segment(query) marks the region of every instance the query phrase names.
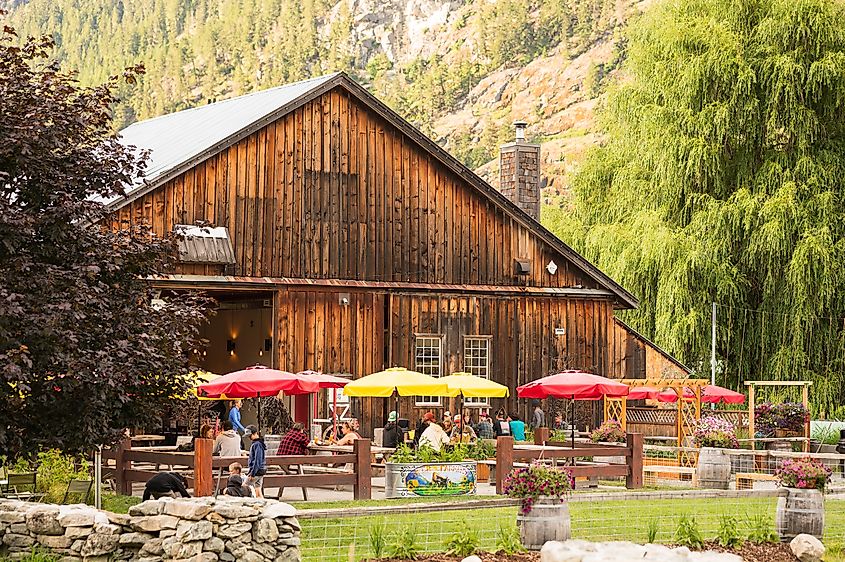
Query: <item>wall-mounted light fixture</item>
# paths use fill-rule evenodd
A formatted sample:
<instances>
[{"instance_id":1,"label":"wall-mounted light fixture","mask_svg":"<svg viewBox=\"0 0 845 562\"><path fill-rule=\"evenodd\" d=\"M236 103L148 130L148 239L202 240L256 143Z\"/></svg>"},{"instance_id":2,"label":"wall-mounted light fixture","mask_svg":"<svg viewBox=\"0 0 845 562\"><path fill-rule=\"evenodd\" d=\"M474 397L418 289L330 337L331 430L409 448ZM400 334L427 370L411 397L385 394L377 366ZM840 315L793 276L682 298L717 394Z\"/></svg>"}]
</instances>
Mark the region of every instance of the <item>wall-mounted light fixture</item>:
<instances>
[{"instance_id":1,"label":"wall-mounted light fixture","mask_svg":"<svg viewBox=\"0 0 845 562\"><path fill-rule=\"evenodd\" d=\"M350 303L350 294L348 293L340 293L339 296L339 304L342 306L348 306Z\"/></svg>"},{"instance_id":2,"label":"wall-mounted light fixture","mask_svg":"<svg viewBox=\"0 0 845 562\"><path fill-rule=\"evenodd\" d=\"M230 356L234 356L236 347L235 342L233 339L228 339L226 344L227 352L228 352Z\"/></svg>"},{"instance_id":3,"label":"wall-mounted light fixture","mask_svg":"<svg viewBox=\"0 0 845 562\"><path fill-rule=\"evenodd\" d=\"M270 338L265 338L264 343L264 351L268 351L267 352L271 351L272 347L272 339Z\"/></svg>"}]
</instances>

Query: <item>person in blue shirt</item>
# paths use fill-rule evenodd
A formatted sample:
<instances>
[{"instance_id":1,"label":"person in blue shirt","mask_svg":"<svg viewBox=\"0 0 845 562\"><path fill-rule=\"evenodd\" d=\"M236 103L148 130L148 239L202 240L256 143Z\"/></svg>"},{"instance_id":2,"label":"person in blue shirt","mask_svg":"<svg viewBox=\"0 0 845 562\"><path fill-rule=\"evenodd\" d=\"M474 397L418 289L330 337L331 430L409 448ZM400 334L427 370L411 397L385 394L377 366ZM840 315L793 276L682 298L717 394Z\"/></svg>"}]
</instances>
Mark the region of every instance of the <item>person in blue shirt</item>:
<instances>
[{"instance_id":1,"label":"person in blue shirt","mask_svg":"<svg viewBox=\"0 0 845 562\"><path fill-rule=\"evenodd\" d=\"M249 425L246 429L246 434L251 442L248 459L248 464L247 481L244 485L252 488L255 496L259 498L263 498L263 478L266 473L266 445L256 425Z\"/></svg>"},{"instance_id":2,"label":"person in blue shirt","mask_svg":"<svg viewBox=\"0 0 845 562\"><path fill-rule=\"evenodd\" d=\"M512 412L508 417L509 426L511 434L515 441L526 441L525 432L525 423L521 421L518 415Z\"/></svg>"},{"instance_id":3,"label":"person in blue shirt","mask_svg":"<svg viewBox=\"0 0 845 562\"><path fill-rule=\"evenodd\" d=\"M241 416L240 409L242 404L240 400L235 400L233 405L229 412L229 420L232 424L233 428L242 436L245 432L245 428L241 422Z\"/></svg>"}]
</instances>

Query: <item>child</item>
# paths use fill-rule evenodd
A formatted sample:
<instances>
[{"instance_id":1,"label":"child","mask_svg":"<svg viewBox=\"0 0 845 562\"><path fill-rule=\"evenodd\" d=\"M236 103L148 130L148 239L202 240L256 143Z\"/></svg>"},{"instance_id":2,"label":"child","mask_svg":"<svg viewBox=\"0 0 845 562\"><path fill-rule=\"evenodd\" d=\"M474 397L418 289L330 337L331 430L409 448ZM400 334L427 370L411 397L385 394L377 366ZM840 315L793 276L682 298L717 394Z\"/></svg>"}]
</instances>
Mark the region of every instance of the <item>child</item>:
<instances>
[{"instance_id":1,"label":"child","mask_svg":"<svg viewBox=\"0 0 845 562\"><path fill-rule=\"evenodd\" d=\"M248 477L246 485L252 488L255 496L259 498L263 498L263 478L266 473L266 446L256 426L251 424L246 429L245 433L249 438L251 442L248 459Z\"/></svg>"},{"instance_id":2,"label":"child","mask_svg":"<svg viewBox=\"0 0 845 562\"><path fill-rule=\"evenodd\" d=\"M224 494L229 496L238 497L249 497L252 495L249 487L243 485L244 481L242 474L242 464L235 462L229 465L230 476L227 481L227 485Z\"/></svg>"}]
</instances>

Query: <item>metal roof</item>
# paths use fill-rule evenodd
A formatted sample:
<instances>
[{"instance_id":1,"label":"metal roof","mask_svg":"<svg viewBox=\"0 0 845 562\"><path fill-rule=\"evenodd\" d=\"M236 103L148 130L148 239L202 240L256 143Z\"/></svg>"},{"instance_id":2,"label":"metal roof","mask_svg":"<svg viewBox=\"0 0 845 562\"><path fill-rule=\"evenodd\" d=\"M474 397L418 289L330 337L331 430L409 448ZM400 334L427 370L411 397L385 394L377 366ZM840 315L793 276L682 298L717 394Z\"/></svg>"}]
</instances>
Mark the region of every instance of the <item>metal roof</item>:
<instances>
[{"instance_id":1,"label":"metal roof","mask_svg":"<svg viewBox=\"0 0 845 562\"><path fill-rule=\"evenodd\" d=\"M148 185L158 184L161 177L208 153L209 149L223 143L249 126L259 121L337 77L336 73L252 93L138 122L120 131L121 144L137 147L138 152L145 150L149 151L144 178L126 190L125 195L111 200L106 203L123 202Z\"/></svg>"}]
</instances>

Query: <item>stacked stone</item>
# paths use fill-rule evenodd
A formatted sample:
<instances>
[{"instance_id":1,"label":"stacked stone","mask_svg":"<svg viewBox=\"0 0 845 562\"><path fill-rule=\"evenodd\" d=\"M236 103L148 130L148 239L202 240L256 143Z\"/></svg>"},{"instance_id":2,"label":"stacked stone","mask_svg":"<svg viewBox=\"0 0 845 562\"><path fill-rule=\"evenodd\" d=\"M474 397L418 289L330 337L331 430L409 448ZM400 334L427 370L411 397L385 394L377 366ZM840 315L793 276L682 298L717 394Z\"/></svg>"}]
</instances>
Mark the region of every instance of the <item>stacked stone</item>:
<instances>
[{"instance_id":1,"label":"stacked stone","mask_svg":"<svg viewBox=\"0 0 845 562\"><path fill-rule=\"evenodd\" d=\"M15 559L24 557L39 547L59 555L67 562L88 562L114 560L153 562L175 561L214 562L230 562L234 561L259 562L274 560L293 562L300 561L300 528L294 507L279 501L249 498L204 498L151 500L131 507L128 515L115 514L96 510L86 505L61 506L20 502L13 500L0 500L0 555Z\"/></svg>"}]
</instances>

